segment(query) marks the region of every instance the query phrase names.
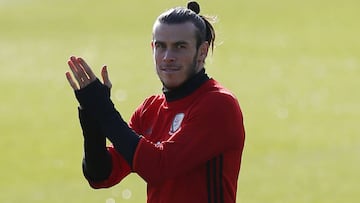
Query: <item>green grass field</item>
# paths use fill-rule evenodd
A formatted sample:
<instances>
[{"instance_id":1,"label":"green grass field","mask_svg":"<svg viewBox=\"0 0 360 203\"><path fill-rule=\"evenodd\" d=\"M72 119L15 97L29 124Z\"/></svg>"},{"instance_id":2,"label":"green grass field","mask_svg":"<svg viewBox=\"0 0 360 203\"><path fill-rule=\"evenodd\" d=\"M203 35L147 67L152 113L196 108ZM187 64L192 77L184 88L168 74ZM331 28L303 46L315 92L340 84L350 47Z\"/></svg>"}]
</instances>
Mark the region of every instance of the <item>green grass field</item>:
<instances>
[{"instance_id":1,"label":"green grass field","mask_svg":"<svg viewBox=\"0 0 360 203\"><path fill-rule=\"evenodd\" d=\"M360 51L359 0L306 0L302 1L286 0L248 0L240 1L200 0L203 14L217 15L219 20L215 27L217 31L217 48L207 62L207 72L235 93L239 99L244 115L247 135L238 188L238 202L245 203L350 203L359 201L360 175L360 90ZM160 92L161 88L153 67L150 45L152 23L159 13L172 6L185 5L186 1L179 0L127 1L118 0L98 1L72 0L0 0L0 86L2 90L0 110L0 203L34 202L38 203L89 202L129 202L140 203L146 201L145 183L136 175L129 176L125 181L110 189L91 190L81 173L82 137L77 118L77 103L64 75L68 68L66 62L70 55L82 55L98 73L102 64L107 64L113 84L113 98L119 111L128 119L133 111L148 95Z\"/></svg>"}]
</instances>

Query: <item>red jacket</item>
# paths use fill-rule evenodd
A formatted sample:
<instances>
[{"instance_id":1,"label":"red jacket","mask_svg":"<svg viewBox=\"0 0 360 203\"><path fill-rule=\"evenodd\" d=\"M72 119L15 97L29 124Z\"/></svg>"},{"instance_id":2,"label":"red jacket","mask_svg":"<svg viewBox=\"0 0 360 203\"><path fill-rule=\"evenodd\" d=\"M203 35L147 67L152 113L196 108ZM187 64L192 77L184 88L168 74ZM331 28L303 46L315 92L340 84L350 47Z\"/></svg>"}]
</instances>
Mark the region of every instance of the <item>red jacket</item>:
<instances>
[{"instance_id":1,"label":"red jacket","mask_svg":"<svg viewBox=\"0 0 360 203\"><path fill-rule=\"evenodd\" d=\"M143 136L136 149L132 169L147 182L148 203L179 203L224 202L228 203L236 202L237 185L245 136L242 113L237 100L231 93L214 80L210 79L190 95L178 100L168 102L164 95L155 95L148 98L140 105L132 116L129 125L136 133ZM110 187L118 183L131 172L131 168L119 153L110 146L108 149L112 156L113 168L110 177L105 181L98 183L90 183L94 188Z\"/></svg>"}]
</instances>

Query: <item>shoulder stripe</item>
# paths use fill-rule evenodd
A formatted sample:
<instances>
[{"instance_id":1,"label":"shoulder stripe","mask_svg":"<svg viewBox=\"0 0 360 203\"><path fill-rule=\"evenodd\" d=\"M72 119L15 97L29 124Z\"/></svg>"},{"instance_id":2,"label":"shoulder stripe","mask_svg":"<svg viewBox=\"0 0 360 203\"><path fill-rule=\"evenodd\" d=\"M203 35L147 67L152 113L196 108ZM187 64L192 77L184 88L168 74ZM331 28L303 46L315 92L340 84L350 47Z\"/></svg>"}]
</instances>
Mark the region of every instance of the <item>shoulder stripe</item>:
<instances>
[{"instance_id":1,"label":"shoulder stripe","mask_svg":"<svg viewBox=\"0 0 360 203\"><path fill-rule=\"evenodd\" d=\"M223 156L222 153L219 157L219 193L220 193L219 195L220 203L224 203L224 199L223 186L223 180L222 182L223 178L222 180L223 174Z\"/></svg>"},{"instance_id":2,"label":"shoulder stripe","mask_svg":"<svg viewBox=\"0 0 360 203\"><path fill-rule=\"evenodd\" d=\"M210 169L210 165L211 161L212 160L208 161L206 165L207 175L206 179L207 181L207 187L208 199L208 203L212 203L211 192L211 182L210 184L211 177L210 172L211 174Z\"/></svg>"},{"instance_id":3,"label":"shoulder stripe","mask_svg":"<svg viewBox=\"0 0 360 203\"><path fill-rule=\"evenodd\" d=\"M212 176L213 180L212 180L213 182L213 189L214 203L218 203L217 192L218 187L217 182L217 158L214 158L212 165L213 163L213 178Z\"/></svg>"},{"instance_id":4,"label":"shoulder stripe","mask_svg":"<svg viewBox=\"0 0 360 203\"><path fill-rule=\"evenodd\" d=\"M207 168L207 185L208 199L208 203L224 203L223 183L222 179L223 175L223 155L214 158L208 161L206 166Z\"/></svg>"}]
</instances>

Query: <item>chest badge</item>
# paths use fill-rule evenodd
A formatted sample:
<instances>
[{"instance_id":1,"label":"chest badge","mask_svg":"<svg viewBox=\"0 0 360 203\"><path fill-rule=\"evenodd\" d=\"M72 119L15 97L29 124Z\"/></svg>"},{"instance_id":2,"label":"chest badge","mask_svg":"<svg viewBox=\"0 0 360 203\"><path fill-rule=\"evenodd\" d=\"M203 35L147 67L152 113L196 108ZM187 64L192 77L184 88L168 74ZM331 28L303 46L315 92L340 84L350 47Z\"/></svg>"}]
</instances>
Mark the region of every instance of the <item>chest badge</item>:
<instances>
[{"instance_id":1,"label":"chest badge","mask_svg":"<svg viewBox=\"0 0 360 203\"><path fill-rule=\"evenodd\" d=\"M169 134L172 134L176 132L181 126L181 124L185 115L184 113L179 113L177 114L176 114L171 125L170 129Z\"/></svg>"}]
</instances>

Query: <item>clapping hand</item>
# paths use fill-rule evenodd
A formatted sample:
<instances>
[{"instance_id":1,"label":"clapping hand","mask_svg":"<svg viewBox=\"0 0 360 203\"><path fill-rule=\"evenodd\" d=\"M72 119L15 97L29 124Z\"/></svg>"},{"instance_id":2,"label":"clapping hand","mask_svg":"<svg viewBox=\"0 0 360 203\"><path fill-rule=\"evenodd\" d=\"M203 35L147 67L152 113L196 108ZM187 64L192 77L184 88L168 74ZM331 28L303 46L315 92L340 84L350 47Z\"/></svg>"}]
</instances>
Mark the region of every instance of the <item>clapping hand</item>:
<instances>
[{"instance_id":1,"label":"clapping hand","mask_svg":"<svg viewBox=\"0 0 360 203\"><path fill-rule=\"evenodd\" d=\"M79 90L85 87L96 80L97 78L90 67L89 66L85 61L85 60L79 57L71 56L69 60L68 59L68 64L71 70L72 74L68 71L66 73L66 77L70 85L73 89L74 90ZM101 71L101 75L103 80L103 84L110 88L112 87L112 85L110 81L108 76L107 67L103 66Z\"/></svg>"}]
</instances>

